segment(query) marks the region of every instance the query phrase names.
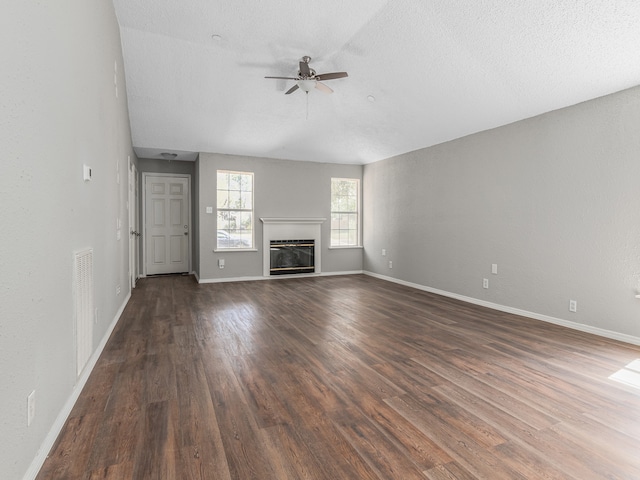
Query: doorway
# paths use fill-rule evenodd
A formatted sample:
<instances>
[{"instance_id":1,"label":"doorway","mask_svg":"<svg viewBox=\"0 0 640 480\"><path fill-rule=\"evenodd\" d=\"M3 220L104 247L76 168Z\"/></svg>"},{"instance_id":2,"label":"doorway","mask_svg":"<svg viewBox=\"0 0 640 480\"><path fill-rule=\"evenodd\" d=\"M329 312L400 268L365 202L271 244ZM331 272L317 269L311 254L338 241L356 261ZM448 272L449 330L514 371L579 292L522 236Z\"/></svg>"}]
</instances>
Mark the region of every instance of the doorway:
<instances>
[{"instance_id":1,"label":"doorway","mask_svg":"<svg viewBox=\"0 0 640 480\"><path fill-rule=\"evenodd\" d=\"M191 233L190 176L169 174L143 173L144 189L143 221L144 225L144 275L152 275L190 272L190 237Z\"/></svg>"}]
</instances>

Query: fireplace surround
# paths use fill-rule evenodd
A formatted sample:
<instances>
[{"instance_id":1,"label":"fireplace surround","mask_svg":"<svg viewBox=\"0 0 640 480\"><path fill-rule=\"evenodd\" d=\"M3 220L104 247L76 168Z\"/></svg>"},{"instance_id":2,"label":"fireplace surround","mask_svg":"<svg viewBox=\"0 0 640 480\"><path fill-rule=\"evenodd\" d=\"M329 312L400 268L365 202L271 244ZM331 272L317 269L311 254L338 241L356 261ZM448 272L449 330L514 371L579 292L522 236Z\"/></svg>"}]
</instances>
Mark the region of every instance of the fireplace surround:
<instances>
[{"instance_id":1,"label":"fireplace surround","mask_svg":"<svg viewBox=\"0 0 640 480\"><path fill-rule=\"evenodd\" d=\"M314 253L313 257L314 265L313 271L308 270L301 274L314 275L321 273L321 225L327 219L312 217L297 217L293 218L277 217L265 217L261 219L263 226L263 276L267 277L272 276L271 267L271 242L276 241L285 242L291 239L302 239L308 242L313 241L314 249ZM279 276L294 274L290 271L278 274Z\"/></svg>"}]
</instances>

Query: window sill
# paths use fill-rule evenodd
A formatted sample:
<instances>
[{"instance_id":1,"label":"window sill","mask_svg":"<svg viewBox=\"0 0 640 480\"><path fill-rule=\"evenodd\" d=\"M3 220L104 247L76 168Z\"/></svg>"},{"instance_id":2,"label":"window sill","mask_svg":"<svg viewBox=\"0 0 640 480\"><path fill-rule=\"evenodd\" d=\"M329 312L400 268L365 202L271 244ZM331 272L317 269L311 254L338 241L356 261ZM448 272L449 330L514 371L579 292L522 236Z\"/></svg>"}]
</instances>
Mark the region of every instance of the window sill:
<instances>
[{"instance_id":1,"label":"window sill","mask_svg":"<svg viewBox=\"0 0 640 480\"><path fill-rule=\"evenodd\" d=\"M231 248L229 249L214 249L213 251L214 253L225 252L223 253L232 252L255 252L259 251L255 248L242 248L244 249L236 248Z\"/></svg>"},{"instance_id":2,"label":"window sill","mask_svg":"<svg viewBox=\"0 0 640 480\"><path fill-rule=\"evenodd\" d=\"M334 250L353 249L363 249L363 246L361 245L351 245L349 246L331 246L327 248L330 250Z\"/></svg>"}]
</instances>

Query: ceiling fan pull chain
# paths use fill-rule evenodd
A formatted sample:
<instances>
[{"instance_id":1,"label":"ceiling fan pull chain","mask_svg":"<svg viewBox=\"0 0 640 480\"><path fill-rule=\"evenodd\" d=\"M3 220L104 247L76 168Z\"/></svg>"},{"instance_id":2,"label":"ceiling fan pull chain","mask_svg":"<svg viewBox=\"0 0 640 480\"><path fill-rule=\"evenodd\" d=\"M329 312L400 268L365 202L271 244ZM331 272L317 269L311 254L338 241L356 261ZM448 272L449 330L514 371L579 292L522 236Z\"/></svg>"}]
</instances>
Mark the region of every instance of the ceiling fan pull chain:
<instances>
[{"instance_id":1,"label":"ceiling fan pull chain","mask_svg":"<svg viewBox=\"0 0 640 480\"><path fill-rule=\"evenodd\" d=\"M309 100L308 102L309 96L307 91L306 93L306 120L308 120L309 106Z\"/></svg>"}]
</instances>

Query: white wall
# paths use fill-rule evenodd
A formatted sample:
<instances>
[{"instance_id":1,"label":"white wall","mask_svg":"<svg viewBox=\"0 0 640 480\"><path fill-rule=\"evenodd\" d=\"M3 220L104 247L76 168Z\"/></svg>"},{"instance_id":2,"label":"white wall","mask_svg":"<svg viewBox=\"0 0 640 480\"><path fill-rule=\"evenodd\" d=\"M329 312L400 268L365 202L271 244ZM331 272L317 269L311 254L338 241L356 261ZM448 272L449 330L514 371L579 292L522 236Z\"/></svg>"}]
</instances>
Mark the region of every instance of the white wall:
<instances>
[{"instance_id":1,"label":"white wall","mask_svg":"<svg viewBox=\"0 0 640 480\"><path fill-rule=\"evenodd\" d=\"M364 167L364 207L365 271L422 286L633 337L640 340L640 300L635 298L640 281L640 87L376 163ZM567 311L570 298L578 301L577 314ZM482 278L489 278L490 289L482 289ZM492 263L498 264L498 275L491 275ZM381 257L382 248L387 248L387 257ZM388 260L393 260L393 269L388 268Z\"/></svg>"},{"instance_id":2,"label":"white wall","mask_svg":"<svg viewBox=\"0 0 640 480\"><path fill-rule=\"evenodd\" d=\"M198 190L199 248L198 256L200 260L198 272L201 281L263 276L262 226L261 217L323 217L328 219L322 224L322 273L362 271L362 249L329 249L330 235L330 187L332 177L362 178L362 166L319 163L205 153L200 153L197 167L199 186ZM254 220L256 252L213 252L216 245L216 171L222 169L254 172ZM219 269L217 263L219 258L225 258L225 269ZM208 215L205 211L207 206L213 206L214 213Z\"/></svg>"},{"instance_id":3,"label":"white wall","mask_svg":"<svg viewBox=\"0 0 640 480\"><path fill-rule=\"evenodd\" d=\"M0 479L19 479L25 475L59 416L73 396L76 383L72 265L74 251L87 247L94 248L95 302L99 318L93 329L93 344L96 348L108 330L128 296L127 189L127 157L132 154L119 31L111 1L62 0L54 2L25 0L4 3L0 17L0 48L2 52L2 73L0 83L0 143L3 157L0 161L0 200L3 226L0 238ZM36 416L30 428L26 425L27 395L36 390ZM84 162L93 168L94 180L85 184L81 175ZM116 240L116 218L122 219L122 240ZM115 94L114 61L117 65L118 99ZM116 285L122 286L120 296L115 293ZM117 167L120 171L120 184L116 180Z\"/></svg>"}]
</instances>

